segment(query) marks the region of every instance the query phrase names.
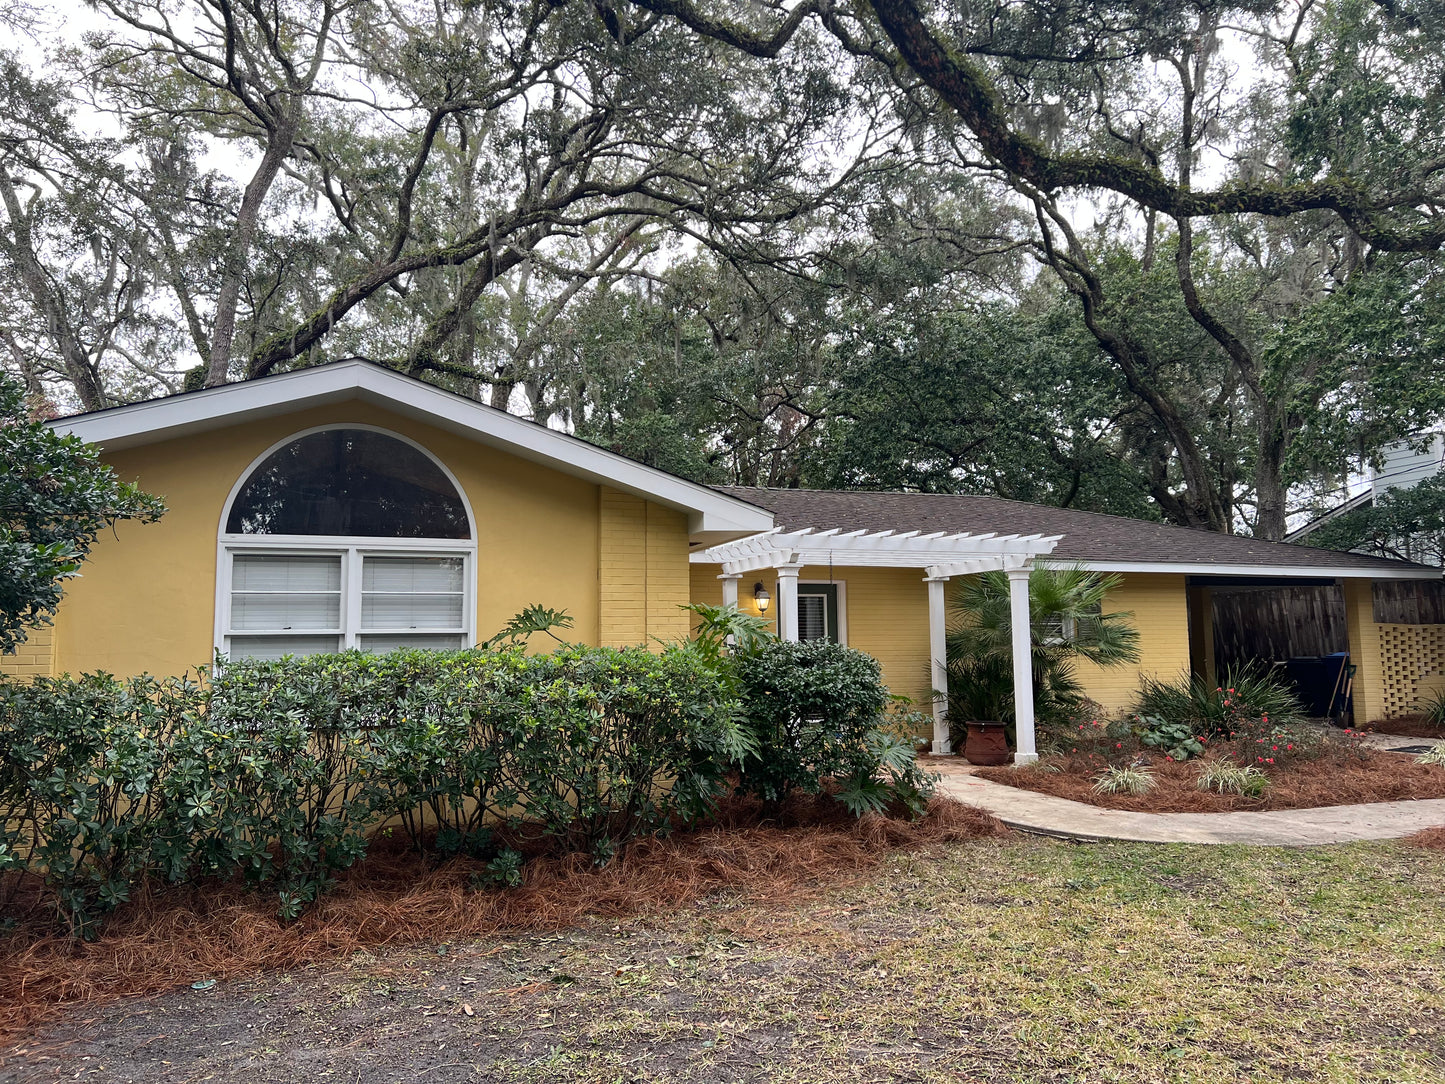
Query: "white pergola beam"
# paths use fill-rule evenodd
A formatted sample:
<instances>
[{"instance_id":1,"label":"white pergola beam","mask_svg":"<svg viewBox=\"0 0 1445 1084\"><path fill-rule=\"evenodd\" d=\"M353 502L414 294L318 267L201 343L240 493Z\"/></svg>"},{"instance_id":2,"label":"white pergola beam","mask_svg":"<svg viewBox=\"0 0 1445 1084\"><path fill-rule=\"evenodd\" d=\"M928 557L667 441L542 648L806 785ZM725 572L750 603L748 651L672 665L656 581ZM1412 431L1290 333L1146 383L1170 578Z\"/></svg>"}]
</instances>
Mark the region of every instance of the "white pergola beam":
<instances>
[{"instance_id":1,"label":"white pergola beam","mask_svg":"<svg viewBox=\"0 0 1445 1084\"><path fill-rule=\"evenodd\" d=\"M843 534L831 529L822 532L776 530L709 548L689 555L693 563L721 563L726 571L740 573L783 564L837 564L882 567L964 567L971 561L986 557L1009 558L1004 564L990 563L989 568L1019 567L1019 562L1050 553L1062 536L943 533L850 532Z\"/></svg>"}]
</instances>

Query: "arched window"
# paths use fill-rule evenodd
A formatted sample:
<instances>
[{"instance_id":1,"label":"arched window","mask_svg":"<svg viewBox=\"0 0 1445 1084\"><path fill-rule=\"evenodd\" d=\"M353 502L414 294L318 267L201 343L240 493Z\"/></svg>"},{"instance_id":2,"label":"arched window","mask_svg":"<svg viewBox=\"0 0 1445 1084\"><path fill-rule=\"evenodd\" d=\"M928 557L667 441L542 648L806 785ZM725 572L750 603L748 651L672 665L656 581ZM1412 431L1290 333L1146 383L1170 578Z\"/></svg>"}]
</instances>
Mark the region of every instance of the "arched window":
<instances>
[{"instance_id":1,"label":"arched window","mask_svg":"<svg viewBox=\"0 0 1445 1084\"><path fill-rule=\"evenodd\" d=\"M296 435L262 455L237 485L222 519L216 648L230 657L270 658L354 648L381 652L399 647L458 648L474 642L475 544L467 502L447 470L419 445L381 430L359 426L320 429Z\"/></svg>"}]
</instances>

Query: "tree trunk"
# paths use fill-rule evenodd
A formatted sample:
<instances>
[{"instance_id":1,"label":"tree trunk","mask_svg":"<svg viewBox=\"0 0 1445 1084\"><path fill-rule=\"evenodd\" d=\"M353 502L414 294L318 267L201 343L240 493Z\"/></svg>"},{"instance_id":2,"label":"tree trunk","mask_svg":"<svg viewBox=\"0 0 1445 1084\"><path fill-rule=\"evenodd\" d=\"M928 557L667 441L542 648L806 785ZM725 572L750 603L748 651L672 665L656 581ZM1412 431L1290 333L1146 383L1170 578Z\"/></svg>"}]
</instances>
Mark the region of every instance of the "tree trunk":
<instances>
[{"instance_id":1,"label":"tree trunk","mask_svg":"<svg viewBox=\"0 0 1445 1084\"><path fill-rule=\"evenodd\" d=\"M268 134L268 142L260 163L244 192L235 226L223 255L223 266L211 334L206 387L224 385L228 380L240 294L249 268L249 253L255 238L264 201L285 160L290 154L299 122L300 98L291 103L276 125Z\"/></svg>"}]
</instances>

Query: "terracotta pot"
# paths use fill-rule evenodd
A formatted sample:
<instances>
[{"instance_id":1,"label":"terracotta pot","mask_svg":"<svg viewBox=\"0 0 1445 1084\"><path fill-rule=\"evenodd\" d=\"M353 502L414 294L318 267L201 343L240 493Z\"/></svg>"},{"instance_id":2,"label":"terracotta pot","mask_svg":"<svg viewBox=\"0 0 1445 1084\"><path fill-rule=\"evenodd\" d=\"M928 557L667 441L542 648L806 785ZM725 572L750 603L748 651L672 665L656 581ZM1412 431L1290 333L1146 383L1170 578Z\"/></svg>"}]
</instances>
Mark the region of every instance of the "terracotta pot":
<instances>
[{"instance_id":1,"label":"terracotta pot","mask_svg":"<svg viewBox=\"0 0 1445 1084\"><path fill-rule=\"evenodd\" d=\"M982 766L994 766L1010 763L1011 753L1007 744L1005 723L993 721L971 721L966 724L967 730L963 756L971 764Z\"/></svg>"}]
</instances>

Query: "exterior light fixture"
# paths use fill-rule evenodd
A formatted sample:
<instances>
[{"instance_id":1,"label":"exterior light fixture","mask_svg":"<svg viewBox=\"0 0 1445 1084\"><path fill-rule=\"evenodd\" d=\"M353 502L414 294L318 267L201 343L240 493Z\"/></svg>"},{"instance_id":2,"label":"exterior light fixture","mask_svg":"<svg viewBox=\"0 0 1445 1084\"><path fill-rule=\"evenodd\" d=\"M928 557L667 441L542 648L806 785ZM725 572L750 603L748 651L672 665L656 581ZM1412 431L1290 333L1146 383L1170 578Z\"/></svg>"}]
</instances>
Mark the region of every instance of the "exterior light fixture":
<instances>
[{"instance_id":1,"label":"exterior light fixture","mask_svg":"<svg viewBox=\"0 0 1445 1084\"><path fill-rule=\"evenodd\" d=\"M771 596L764 586L762 582L756 582L753 595L760 615L766 613L769 607L771 600Z\"/></svg>"}]
</instances>

